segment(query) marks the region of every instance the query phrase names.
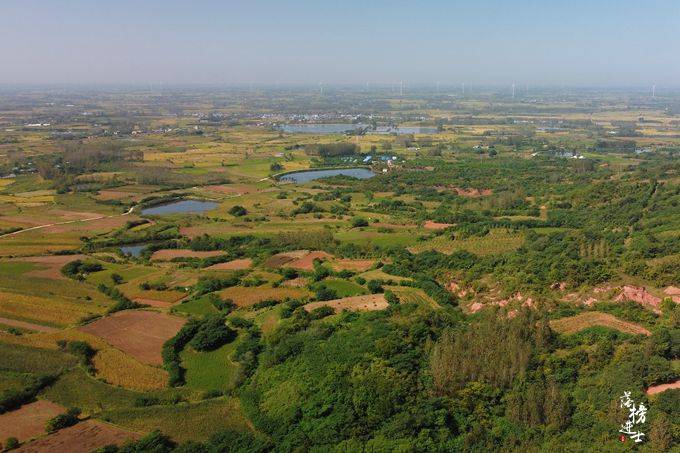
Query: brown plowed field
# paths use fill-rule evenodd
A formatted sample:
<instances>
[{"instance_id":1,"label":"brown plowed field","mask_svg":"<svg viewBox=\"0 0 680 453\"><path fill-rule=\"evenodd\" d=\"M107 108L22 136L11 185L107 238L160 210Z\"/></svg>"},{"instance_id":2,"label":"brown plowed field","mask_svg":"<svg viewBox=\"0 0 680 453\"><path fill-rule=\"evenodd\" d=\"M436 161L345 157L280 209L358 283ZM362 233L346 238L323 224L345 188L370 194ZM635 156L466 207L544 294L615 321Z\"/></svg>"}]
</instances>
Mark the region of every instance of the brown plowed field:
<instances>
[{"instance_id":1,"label":"brown plowed field","mask_svg":"<svg viewBox=\"0 0 680 453\"><path fill-rule=\"evenodd\" d=\"M3 441L9 437L15 437L21 442L29 440L45 433L45 425L48 420L66 411L64 407L46 400L39 400L32 403L23 405L18 409L0 415L0 438Z\"/></svg>"},{"instance_id":2,"label":"brown plowed field","mask_svg":"<svg viewBox=\"0 0 680 453\"><path fill-rule=\"evenodd\" d=\"M141 438L140 434L132 432L107 424L94 420L87 420L70 427L60 430L55 433L22 446L14 451L24 453L33 452L37 453L52 452L87 453L94 451L104 446L112 444L122 444L129 440Z\"/></svg>"},{"instance_id":3,"label":"brown plowed field","mask_svg":"<svg viewBox=\"0 0 680 453\"><path fill-rule=\"evenodd\" d=\"M185 322L184 319L157 312L141 310L125 310L100 319L79 329L82 331L99 337L113 346L132 356L141 362L156 365L162 365L161 349L164 343L175 335Z\"/></svg>"}]
</instances>

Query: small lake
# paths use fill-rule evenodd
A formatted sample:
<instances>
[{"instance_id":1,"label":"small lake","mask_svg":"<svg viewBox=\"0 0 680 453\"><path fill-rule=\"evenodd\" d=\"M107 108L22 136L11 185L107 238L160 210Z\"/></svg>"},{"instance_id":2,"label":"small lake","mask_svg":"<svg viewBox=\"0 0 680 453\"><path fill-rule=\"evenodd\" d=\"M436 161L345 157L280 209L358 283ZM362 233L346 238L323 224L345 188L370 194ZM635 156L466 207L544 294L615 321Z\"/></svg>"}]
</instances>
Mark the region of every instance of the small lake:
<instances>
[{"instance_id":1,"label":"small lake","mask_svg":"<svg viewBox=\"0 0 680 453\"><path fill-rule=\"evenodd\" d=\"M138 244L136 245L122 246L121 245L120 250L124 255L128 255L134 257L138 257L140 256L143 249L149 245L150 244Z\"/></svg>"},{"instance_id":2,"label":"small lake","mask_svg":"<svg viewBox=\"0 0 680 453\"><path fill-rule=\"evenodd\" d=\"M282 181L291 181L297 183L304 183L318 179L341 175L352 177L359 179L367 179L376 175L370 169L362 168L348 168L346 169L311 170L285 174L279 179Z\"/></svg>"},{"instance_id":3,"label":"small lake","mask_svg":"<svg viewBox=\"0 0 680 453\"><path fill-rule=\"evenodd\" d=\"M163 204L162 204L141 210L141 214L148 215L164 215L182 213L202 213L213 209L217 207L218 203L208 201L190 200L181 200Z\"/></svg>"}]
</instances>

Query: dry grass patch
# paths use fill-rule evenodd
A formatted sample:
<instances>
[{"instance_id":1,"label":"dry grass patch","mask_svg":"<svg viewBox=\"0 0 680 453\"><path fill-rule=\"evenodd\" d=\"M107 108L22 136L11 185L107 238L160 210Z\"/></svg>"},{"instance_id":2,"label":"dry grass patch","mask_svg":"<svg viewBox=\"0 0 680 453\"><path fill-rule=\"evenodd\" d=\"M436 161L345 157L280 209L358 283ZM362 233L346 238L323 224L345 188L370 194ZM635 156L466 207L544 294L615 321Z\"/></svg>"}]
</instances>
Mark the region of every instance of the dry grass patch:
<instances>
[{"instance_id":1,"label":"dry grass patch","mask_svg":"<svg viewBox=\"0 0 680 453\"><path fill-rule=\"evenodd\" d=\"M285 287L271 288L273 287L245 287L235 286L220 291L219 294L223 299L227 298L232 299L237 306L242 307L248 307L259 302L270 299L282 301L288 298L295 299L310 297L310 293L307 290L299 288Z\"/></svg>"},{"instance_id":2,"label":"dry grass patch","mask_svg":"<svg viewBox=\"0 0 680 453\"><path fill-rule=\"evenodd\" d=\"M327 301L320 301L309 303L304 306L305 310L309 312L321 306L328 306L334 309L336 313L342 312L343 310L356 311L373 311L386 309L389 306L383 294L372 294L368 295L356 296Z\"/></svg>"},{"instance_id":3,"label":"dry grass patch","mask_svg":"<svg viewBox=\"0 0 680 453\"><path fill-rule=\"evenodd\" d=\"M650 331L639 325L634 323L622 320L610 314L593 311L591 312L586 312L573 316L550 321L551 327L558 332L566 334L573 334L590 327L597 326L612 328L621 332L636 335L651 335Z\"/></svg>"},{"instance_id":4,"label":"dry grass patch","mask_svg":"<svg viewBox=\"0 0 680 453\"><path fill-rule=\"evenodd\" d=\"M368 270L375 264L375 260L365 260L343 259L339 259L331 262L331 266L334 271L339 271L346 270L358 272L364 272Z\"/></svg>"}]
</instances>

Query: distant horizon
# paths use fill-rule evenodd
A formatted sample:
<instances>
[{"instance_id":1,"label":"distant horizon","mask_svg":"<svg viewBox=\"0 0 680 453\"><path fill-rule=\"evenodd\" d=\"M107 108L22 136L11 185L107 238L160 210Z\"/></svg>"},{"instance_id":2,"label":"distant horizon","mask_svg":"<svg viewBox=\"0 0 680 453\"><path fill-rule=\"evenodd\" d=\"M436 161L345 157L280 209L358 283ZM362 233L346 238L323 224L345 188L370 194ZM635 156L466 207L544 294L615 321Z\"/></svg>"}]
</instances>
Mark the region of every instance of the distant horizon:
<instances>
[{"instance_id":1,"label":"distant horizon","mask_svg":"<svg viewBox=\"0 0 680 453\"><path fill-rule=\"evenodd\" d=\"M295 84L356 84L407 81L410 85L452 81L481 85L508 85L512 83L545 86L668 86L680 85L680 60L676 56L680 41L677 25L680 18L680 3L669 0L652 0L648 2L597 0L575 0L568 4L530 0L458 2L430 0L414 5L410 2L379 0L372 2L322 0L277 2L268 0L218 2L206 0L197 4L168 0L102 2L35 0L4 0L0 22L3 69L0 73L0 84L136 85L161 82L170 85L190 85Z\"/></svg>"}]
</instances>

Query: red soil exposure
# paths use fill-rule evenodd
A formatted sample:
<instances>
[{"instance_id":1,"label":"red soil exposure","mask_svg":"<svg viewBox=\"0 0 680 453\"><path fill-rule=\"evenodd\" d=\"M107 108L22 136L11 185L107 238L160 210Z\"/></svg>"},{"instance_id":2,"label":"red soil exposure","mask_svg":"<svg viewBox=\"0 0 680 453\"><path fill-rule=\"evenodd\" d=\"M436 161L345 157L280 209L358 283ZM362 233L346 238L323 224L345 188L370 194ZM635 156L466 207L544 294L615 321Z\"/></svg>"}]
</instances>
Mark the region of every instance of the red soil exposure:
<instances>
[{"instance_id":1,"label":"red soil exposure","mask_svg":"<svg viewBox=\"0 0 680 453\"><path fill-rule=\"evenodd\" d=\"M45 425L48 420L66 411L66 409L58 404L43 400L39 400L32 403L23 405L18 409L0 415L0 438L3 441L9 437L15 437L21 442L23 442L45 433Z\"/></svg>"},{"instance_id":2,"label":"red soil exposure","mask_svg":"<svg viewBox=\"0 0 680 453\"><path fill-rule=\"evenodd\" d=\"M213 265L205 269L212 270L242 270L247 269L251 267L253 263L251 259L248 258L244 259L238 259Z\"/></svg>"},{"instance_id":3,"label":"red soil exposure","mask_svg":"<svg viewBox=\"0 0 680 453\"><path fill-rule=\"evenodd\" d=\"M673 286L669 286L664 290L664 294L670 296L673 301L674 302L680 304L680 288L675 287Z\"/></svg>"},{"instance_id":4,"label":"red soil exposure","mask_svg":"<svg viewBox=\"0 0 680 453\"><path fill-rule=\"evenodd\" d=\"M58 431L46 437L31 442L20 447L15 451L24 453L33 452L38 453L47 452L89 453L110 444L122 444L130 440L135 440L141 438L140 434L125 430L112 425L93 420L86 420L75 425Z\"/></svg>"},{"instance_id":5,"label":"red soil exposure","mask_svg":"<svg viewBox=\"0 0 680 453\"><path fill-rule=\"evenodd\" d=\"M458 296L459 297L465 297L469 292L471 292L466 289L461 289L460 285L456 282L455 281L451 281L446 287L450 292Z\"/></svg>"},{"instance_id":6,"label":"red soil exposure","mask_svg":"<svg viewBox=\"0 0 680 453\"><path fill-rule=\"evenodd\" d=\"M153 311L137 310L128 310L118 312L82 327L78 330L98 336L113 346L132 356L141 362L156 365L162 365L161 351L163 344L177 333L184 323L184 319Z\"/></svg>"},{"instance_id":7,"label":"red soil exposure","mask_svg":"<svg viewBox=\"0 0 680 453\"><path fill-rule=\"evenodd\" d=\"M479 311L483 308L484 308L484 304L478 302L474 302L474 303L470 305L469 310L471 313L475 313ZM506 303L508 302L506 301L505 301Z\"/></svg>"},{"instance_id":8,"label":"red soil exposure","mask_svg":"<svg viewBox=\"0 0 680 453\"><path fill-rule=\"evenodd\" d=\"M303 257L287 263L286 266L289 267L302 270L314 270L313 263L315 259L319 259L323 261L334 257L326 252L320 251L314 251L309 253Z\"/></svg>"},{"instance_id":9,"label":"red soil exposure","mask_svg":"<svg viewBox=\"0 0 680 453\"><path fill-rule=\"evenodd\" d=\"M440 230L448 228L452 226L453 226L453 224L445 223L440 223L428 220L422 225L426 229L436 230Z\"/></svg>"},{"instance_id":10,"label":"red soil exposure","mask_svg":"<svg viewBox=\"0 0 680 453\"><path fill-rule=\"evenodd\" d=\"M659 308L662 301L662 299L651 294L643 287L638 287L627 285L622 287L622 292L616 297L615 301L620 302L628 300L650 307L654 312L660 312Z\"/></svg>"},{"instance_id":11,"label":"red soil exposure","mask_svg":"<svg viewBox=\"0 0 680 453\"><path fill-rule=\"evenodd\" d=\"M491 195L493 193L492 189L482 189L470 188L450 187L460 196L474 198Z\"/></svg>"},{"instance_id":12,"label":"red soil exposure","mask_svg":"<svg viewBox=\"0 0 680 453\"><path fill-rule=\"evenodd\" d=\"M671 389L680 389L680 380L671 383L656 385L649 387L646 392L649 395L657 394Z\"/></svg>"},{"instance_id":13,"label":"red soil exposure","mask_svg":"<svg viewBox=\"0 0 680 453\"><path fill-rule=\"evenodd\" d=\"M151 257L151 261L156 260L167 261L176 258L205 258L217 256L225 254L221 251L195 251L184 249L162 249L162 250L155 251Z\"/></svg>"}]
</instances>

